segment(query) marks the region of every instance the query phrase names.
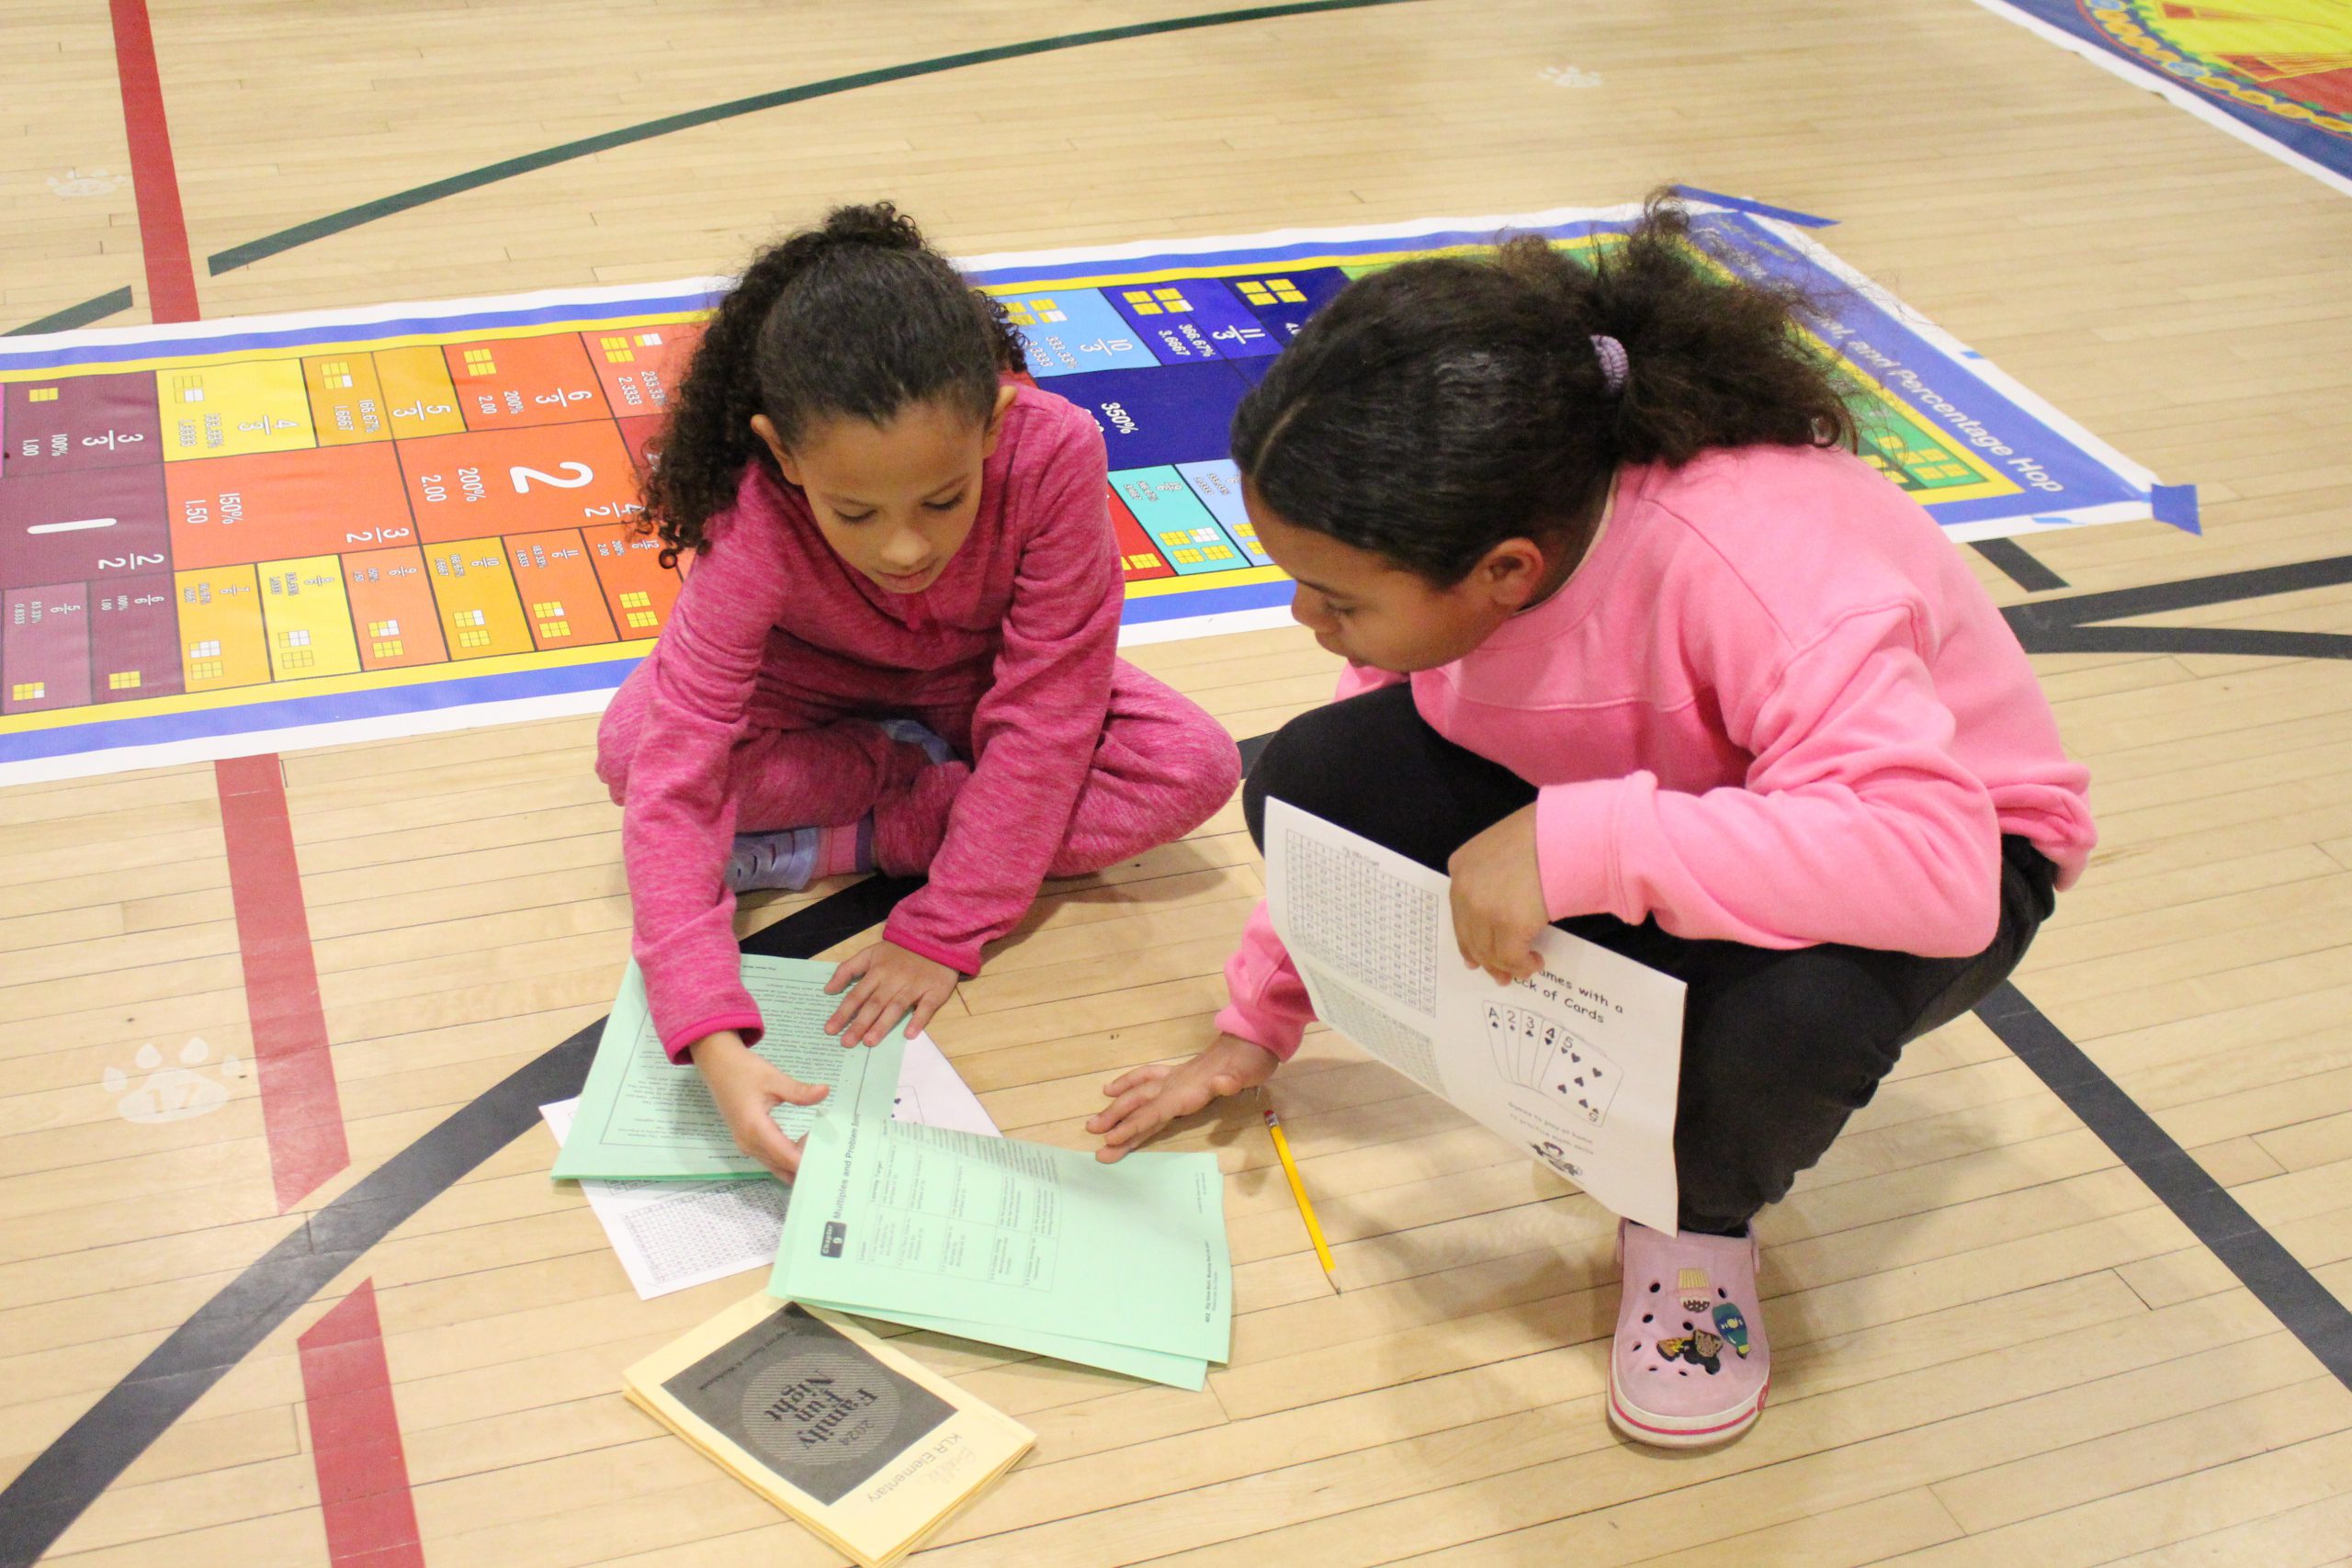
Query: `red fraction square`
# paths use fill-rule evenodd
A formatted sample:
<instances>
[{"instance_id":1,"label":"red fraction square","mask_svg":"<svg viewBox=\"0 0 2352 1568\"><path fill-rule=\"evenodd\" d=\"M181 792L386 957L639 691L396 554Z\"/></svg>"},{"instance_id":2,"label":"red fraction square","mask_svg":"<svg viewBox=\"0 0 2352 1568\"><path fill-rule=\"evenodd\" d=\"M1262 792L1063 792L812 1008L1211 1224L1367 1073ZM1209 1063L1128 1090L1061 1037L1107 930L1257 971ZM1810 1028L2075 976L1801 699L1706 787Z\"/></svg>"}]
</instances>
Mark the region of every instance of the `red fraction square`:
<instances>
[{"instance_id":1,"label":"red fraction square","mask_svg":"<svg viewBox=\"0 0 2352 1568\"><path fill-rule=\"evenodd\" d=\"M470 431L488 431L606 418L608 412L596 373L577 333L558 333L539 336L482 340L447 344L444 351L460 410Z\"/></svg>"},{"instance_id":2,"label":"red fraction square","mask_svg":"<svg viewBox=\"0 0 2352 1568\"><path fill-rule=\"evenodd\" d=\"M162 463L163 457L155 380L152 373L62 376L51 382L25 381L0 388L0 474L26 475L58 470Z\"/></svg>"},{"instance_id":3,"label":"red fraction square","mask_svg":"<svg viewBox=\"0 0 2352 1568\"><path fill-rule=\"evenodd\" d=\"M616 421L627 449L640 474L649 471L659 454L653 449L665 423L662 418L650 417L624 417Z\"/></svg>"},{"instance_id":4,"label":"red fraction square","mask_svg":"<svg viewBox=\"0 0 2352 1568\"><path fill-rule=\"evenodd\" d=\"M396 443L410 507L427 543L446 543L492 536L595 525L634 517L639 509L636 475L614 423L603 419L592 423L487 433L472 432Z\"/></svg>"},{"instance_id":5,"label":"red fraction square","mask_svg":"<svg viewBox=\"0 0 2352 1568\"><path fill-rule=\"evenodd\" d=\"M1108 504L1120 553L1124 581L1133 581L1174 576L1174 570L1159 555L1143 527L1114 489L1108 494Z\"/></svg>"},{"instance_id":6,"label":"red fraction square","mask_svg":"<svg viewBox=\"0 0 2352 1568\"><path fill-rule=\"evenodd\" d=\"M413 525L390 443L378 442L322 448L219 457L167 464L164 472L175 570L199 570L217 566L292 558L414 543Z\"/></svg>"}]
</instances>

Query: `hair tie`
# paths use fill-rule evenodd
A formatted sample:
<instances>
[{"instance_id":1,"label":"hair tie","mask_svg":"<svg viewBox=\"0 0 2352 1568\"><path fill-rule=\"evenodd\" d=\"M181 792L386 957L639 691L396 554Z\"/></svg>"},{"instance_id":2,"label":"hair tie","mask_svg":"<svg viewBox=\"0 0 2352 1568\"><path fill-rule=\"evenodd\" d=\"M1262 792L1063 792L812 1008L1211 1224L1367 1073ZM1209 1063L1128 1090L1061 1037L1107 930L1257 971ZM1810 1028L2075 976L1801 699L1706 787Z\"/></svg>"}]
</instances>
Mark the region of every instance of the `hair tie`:
<instances>
[{"instance_id":1,"label":"hair tie","mask_svg":"<svg viewBox=\"0 0 2352 1568\"><path fill-rule=\"evenodd\" d=\"M1629 366L1628 355L1623 344L1612 336L1596 334L1589 339L1600 367L1606 393L1612 398L1618 395L1625 383Z\"/></svg>"}]
</instances>

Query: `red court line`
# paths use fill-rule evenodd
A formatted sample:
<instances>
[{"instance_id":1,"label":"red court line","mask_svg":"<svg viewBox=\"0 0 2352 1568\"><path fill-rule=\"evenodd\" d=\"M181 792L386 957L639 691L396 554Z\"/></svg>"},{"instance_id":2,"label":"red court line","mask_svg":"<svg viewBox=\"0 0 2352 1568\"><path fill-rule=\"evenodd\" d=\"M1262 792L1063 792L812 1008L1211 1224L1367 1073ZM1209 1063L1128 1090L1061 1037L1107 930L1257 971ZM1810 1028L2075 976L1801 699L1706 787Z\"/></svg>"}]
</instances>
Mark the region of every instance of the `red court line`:
<instances>
[{"instance_id":1,"label":"red court line","mask_svg":"<svg viewBox=\"0 0 2352 1568\"><path fill-rule=\"evenodd\" d=\"M145 0L110 0L118 73L127 132L152 318L158 322L189 321L200 318L185 220Z\"/></svg>"},{"instance_id":2,"label":"red court line","mask_svg":"<svg viewBox=\"0 0 2352 1568\"><path fill-rule=\"evenodd\" d=\"M350 1162L278 758L266 755L220 761L214 763L256 1070L279 1211L286 1212Z\"/></svg>"},{"instance_id":3,"label":"red court line","mask_svg":"<svg viewBox=\"0 0 2352 1568\"><path fill-rule=\"evenodd\" d=\"M375 1568L424 1568L424 1558L371 1278L325 1314L297 1339L314 1463L331 1562Z\"/></svg>"}]
</instances>

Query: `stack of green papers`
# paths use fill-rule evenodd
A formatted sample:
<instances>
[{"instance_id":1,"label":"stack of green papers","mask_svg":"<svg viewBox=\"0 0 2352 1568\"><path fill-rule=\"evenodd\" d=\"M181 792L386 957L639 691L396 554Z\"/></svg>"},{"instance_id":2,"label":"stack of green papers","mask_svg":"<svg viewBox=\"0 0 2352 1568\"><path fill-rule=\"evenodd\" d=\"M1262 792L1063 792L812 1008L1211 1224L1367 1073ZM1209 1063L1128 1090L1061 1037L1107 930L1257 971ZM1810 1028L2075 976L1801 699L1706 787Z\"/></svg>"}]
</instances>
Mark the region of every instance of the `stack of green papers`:
<instances>
[{"instance_id":1,"label":"stack of green papers","mask_svg":"<svg viewBox=\"0 0 2352 1568\"><path fill-rule=\"evenodd\" d=\"M1196 1391L1204 1385L1207 1362L1229 1357L1231 1279L1219 1168L1212 1154L1136 1154L1107 1166L1079 1151L890 1121L881 1114L842 1109L820 1115L808 1136L768 1290L777 1297L1045 1355Z\"/></svg>"},{"instance_id":2,"label":"stack of green papers","mask_svg":"<svg viewBox=\"0 0 2352 1568\"><path fill-rule=\"evenodd\" d=\"M572 1122L551 1173L559 1179L770 1179L766 1168L740 1152L697 1070L668 1062L650 1017L641 973L630 964L606 1024ZM822 1028L841 1001L824 992L834 964L748 954L742 961L742 980L761 1009L765 1028L756 1054L801 1082L827 1084L832 1092L816 1107L778 1106L775 1117L788 1137L803 1138L823 1111L886 1121L890 1115L906 1045L903 1023L873 1048L850 1048Z\"/></svg>"}]
</instances>

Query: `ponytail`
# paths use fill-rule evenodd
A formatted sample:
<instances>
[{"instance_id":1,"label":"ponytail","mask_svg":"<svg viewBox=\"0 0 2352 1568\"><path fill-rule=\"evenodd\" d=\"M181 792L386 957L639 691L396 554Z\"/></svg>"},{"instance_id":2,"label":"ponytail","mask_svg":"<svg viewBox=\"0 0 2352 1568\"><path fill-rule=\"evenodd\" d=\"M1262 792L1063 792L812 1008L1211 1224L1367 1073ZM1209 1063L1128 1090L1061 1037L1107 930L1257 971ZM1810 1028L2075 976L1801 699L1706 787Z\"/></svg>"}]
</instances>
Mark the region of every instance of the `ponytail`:
<instances>
[{"instance_id":1,"label":"ponytail","mask_svg":"<svg viewBox=\"0 0 2352 1568\"><path fill-rule=\"evenodd\" d=\"M1581 264L1535 235L1506 239L1491 259L1440 258L1404 264L1350 285L1308 323L1240 405L1232 426L1233 457L1265 502L1286 521L1378 553L1444 587L1460 581L1494 546L1515 536L1581 549L1621 465L1686 463L1707 449L1757 445L1851 446L1855 428L1828 359L1796 330L1804 298L1791 288L1724 279L1712 272L1684 211L1661 194L1625 239Z\"/></svg>"},{"instance_id":2,"label":"ponytail","mask_svg":"<svg viewBox=\"0 0 2352 1568\"><path fill-rule=\"evenodd\" d=\"M1001 376L1023 366L1022 343L999 303L969 287L908 218L887 202L834 209L820 226L796 233L761 252L721 301L687 369L643 488L648 526L664 541L663 564L708 548L707 522L734 504L743 471L752 462L773 467L773 457L750 426L753 415L766 414L787 447L819 421L847 416L884 424L910 404L943 399L985 422L993 410Z\"/></svg>"}]
</instances>

